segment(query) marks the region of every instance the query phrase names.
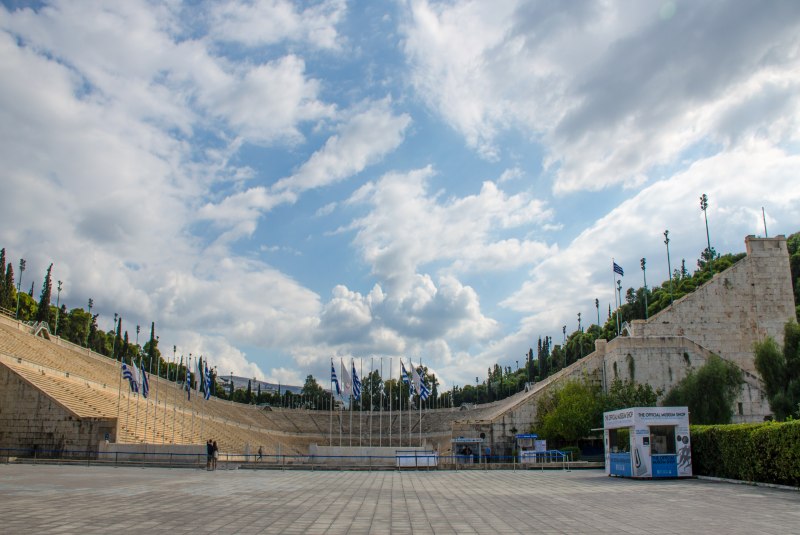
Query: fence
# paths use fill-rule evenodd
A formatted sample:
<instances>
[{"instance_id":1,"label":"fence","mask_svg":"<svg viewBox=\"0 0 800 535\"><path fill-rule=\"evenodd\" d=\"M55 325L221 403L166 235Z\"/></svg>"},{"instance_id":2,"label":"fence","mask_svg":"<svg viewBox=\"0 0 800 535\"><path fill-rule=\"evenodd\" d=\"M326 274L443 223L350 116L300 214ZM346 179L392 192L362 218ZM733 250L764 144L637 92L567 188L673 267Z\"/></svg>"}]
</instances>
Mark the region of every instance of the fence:
<instances>
[{"instance_id":1,"label":"fence","mask_svg":"<svg viewBox=\"0 0 800 535\"><path fill-rule=\"evenodd\" d=\"M567 453L551 450L541 463L519 463L516 456L504 456L440 455L434 451L407 451L399 450L393 455L311 455L289 454L246 454L220 453L216 464L219 469L277 469L334 470L490 470L503 469L509 470L552 469L569 470L576 467L602 468L602 464L595 466L570 461ZM0 463L109 465L122 466L126 465L195 468L209 468L210 461L205 453L157 452L147 452L136 449L111 451L25 448L0 448Z\"/></svg>"}]
</instances>

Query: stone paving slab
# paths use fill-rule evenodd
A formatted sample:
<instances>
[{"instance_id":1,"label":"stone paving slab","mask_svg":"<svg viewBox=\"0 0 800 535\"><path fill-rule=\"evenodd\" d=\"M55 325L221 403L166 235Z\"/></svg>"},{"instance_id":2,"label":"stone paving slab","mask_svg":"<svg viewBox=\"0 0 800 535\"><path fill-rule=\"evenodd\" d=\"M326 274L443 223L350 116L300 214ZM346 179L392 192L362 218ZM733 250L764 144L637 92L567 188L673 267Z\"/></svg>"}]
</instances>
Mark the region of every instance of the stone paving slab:
<instances>
[{"instance_id":1,"label":"stone paving slab","mask_svg":"<svg viewBox=\"0 0 800 535\"><path fill-rule=\"evenodd\" d=\"M311 534L532 533L541 534L572 533L658 533L718 533L777 534L800 533L800 492L700 480L643 481L609 478L600 471L544 471L317 472L229 470L213 472L185 469L88 466L16 465L0 465L0 533L18 534L35 533L83 534L106 533L264 533Z\"/></svg>"}]
</instances>

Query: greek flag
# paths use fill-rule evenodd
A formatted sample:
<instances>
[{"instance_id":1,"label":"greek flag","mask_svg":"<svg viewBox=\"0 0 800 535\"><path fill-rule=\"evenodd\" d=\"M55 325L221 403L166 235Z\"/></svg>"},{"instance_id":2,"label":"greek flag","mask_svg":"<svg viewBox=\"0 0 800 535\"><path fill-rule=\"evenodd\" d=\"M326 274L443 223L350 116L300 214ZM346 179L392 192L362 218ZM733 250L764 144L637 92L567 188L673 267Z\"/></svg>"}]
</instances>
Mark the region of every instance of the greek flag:
<instances>
[{"instance_id":1,"label":"greek flag","mask_svg":"<svg viewBox=\"0 0 800 535\"><path fill-rule=\"evenodd\" d=\"M135 377L134 372L131 367L124 363L122 363L122 374L123 378L129 381L131 391L139 393L138 384Z\"/></svg>"},{"instance_id":2,"label":"greek flag","mask_svg":"<svg viewBox=\"0 0 800 535\"><path fill-rule=\"evenodd\" d=\"M141 393L144 398L147 398L149 393L149 381L146 372L143 367L143 359L140 358L140 363L139 367L141 378Z\"/></svg>"},{"instance_id":3,"label":"greek flag","mask_svg":"<svg viewBox=\"0 0 800 535\"><path fill-rule=\"evenodd\" d=\"M624 276L624 272L622 267L615 262L613 262L613 271L621 276Z\"/></svg>"},{"instance_id":4,"label":"greek flag","mask_svg":"<svg viewBox=\"0 0 800 535\"><path fill-rule=\"evenodd\" d=\"M341 395L341 391L338 379L336 374L334 365L332 359L331 360L331 381L335 386L336 395Z\"/></svg>"},{"instance_id":5,"label":"greek flag","mask_svg":"<svg viewBox=\"0 0 800 535\"><path fill-rule=\"evenodd\" d=\"M424 370L421 375L413 365L413 363L411 363L412 376L414 384L419 394L421 400L426 400L430 394L430 390L424 382Z\"/></svg>"},{"instance_id":6,"label":"greek flag","mask_svg":"<svg viewBox=\"0 0 800 535\"><path fill-rule=\"evenodd\" d=\"M189 366L187 366L186 369L186 380L185 387L187 391L187 400L191 400L191 380L192 374ZM188 364L188 360L187 359L187 364Z\"/></svg>"},{"instance_id":7,"label":"greek flag","mask_svg":"<svg viewBox=\"0 0 800 535\"><path fill-rule=\"evenodd\" d=\"M351 360L351 364L353 383L353 396L356 401L360 399L362 385L360 380L356 372L356 369L354 364L354 360Z\"/></svg>"},{"instance_id":8,"label":"greek flag","mask_svg":"<svg viewBox=\"0 0 800 535\"><path fill-rule=\"evenodd\" d=\"M211 392L212 376L211 372L208 367L206 361L205 366L205 399L208 400L211 396Z\"/></svg>"},{"instance_id":9,"label":"greek flag","mask_svg":"<svg viewBox=\"0 0 800 535\"><path fill-rule=\"evenodd\" d=\"M400 361L401 367L401 378L403 382L409 387L409 392L412 396L414 393L414 386L411 382L404 366L402 360Z\"/></svg>"}]
</instances>

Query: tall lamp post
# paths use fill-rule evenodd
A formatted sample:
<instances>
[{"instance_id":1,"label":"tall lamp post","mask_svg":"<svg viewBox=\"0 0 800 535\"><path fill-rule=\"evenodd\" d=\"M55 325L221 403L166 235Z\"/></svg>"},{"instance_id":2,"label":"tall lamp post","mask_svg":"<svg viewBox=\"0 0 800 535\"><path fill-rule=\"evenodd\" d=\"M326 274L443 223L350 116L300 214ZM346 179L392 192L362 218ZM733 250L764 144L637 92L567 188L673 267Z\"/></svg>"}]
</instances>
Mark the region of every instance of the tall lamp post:
<instances>
[{"instance_id":1,"label":"tall lamp post","mask_svg":"<svg viewBox=\"0 0 800 535\"><path fill-rule=\"evenodd\" d=\"M644 288L645 310L645 318L647 321L648 317L647 287L646 278L646 258L642 258L640 261L641 268L643 272L644 284Z\"/></svg>"},{"instance_id":2,"label":"tall lamp post","mask_svg":"<svg viewBox=\"0 0 800 535\"><path fill-rule=\"evenodd\" d=\"M707 236L707 250L708 256L707 261L710 269L713 273L713 267L711 263L713 259L710 242L710 238L707 215L708 202L708 198L705 193L700 196L700 207L704 214L705 224Z\"/></svg>"},{"instance_id":3,"label":"tall lamp post","mask_svg":"<svg viewBox=\"0 0 800 535\"><path fill-rule=\"evenodd\" d=\"M19 319L19 310L20 296L22 277L26 267L26 259L20 259L19 268L20 272L18 280L17 296L16 319Z\"/></svg>"},{"instance_id":4,"label":"tall lamp post","mask_svg":"<svg viewBox=\"0 0 800 535\"><path fill-rule=\"evenodd\" d=\"M115 311L114 316L114 336L112 346L112 357L115 361L116 359L116 342L117 334L118 326L117 328L118 323L117 322L118 315Z\"/></svg>"},{"instance_id":5,"label":"tall lamp post","mask_svg":"<svg viewBox=\"0 0 800 535\"><path fill-rule=\"evenodd\" d=\"M600 322L599 307L599 299L597 298L595 299L595 303L597 314L597 323L599 329L601 326Z\"/></svg>"},{"instance_id":6,"label":"tall lamp post","mask_svg":"<svg viewBox=\"0 0 800 535\"><path fill-rule=\"evenodd\" d=\"M89 316L87 324L86 345L87 348L89 345L89 338L91 326L91 322L92 318L91 312L93 305L93 299L89 297L88 304L88 312Z\"/></svg>"},{"instance_id":7,"label":"tall lamp post","mask_svg":"<svg viewBox=\"0 0 800 535\"><path fill-rule=\"evenodd\" d=\"M673 302L672 276L670 256L669 249L669 243L670 241L668 236L670 231L666 230L665 229L664 234L665 239L664 242L666 246L667 253L668 267L669 284L670 292L670 299L671 305Z\"/></svg>"},{"instance_id":8,"label":"tall lamp post","mask_svg":"<svg viewBox=\"0 0 800 535\"><path fill-rule=\"evenodd\" d=\"M62 281L58 280L57 283L57 309L56 314L55 331L54 333L57 337L59 323L60 309L60 294L62 290Z\"/></svg>"},{"instance_id":9,"label":"tall lamp post","mask_svg":"<svg viewBox=\"0 0 800 535\"><path fill-rule=\"evenodd\" d=\"M567 360L566 339L566 325L562 325L563 342L564 364L564 368L568 367L567 366Z\"/></svg>"}]
</instances>

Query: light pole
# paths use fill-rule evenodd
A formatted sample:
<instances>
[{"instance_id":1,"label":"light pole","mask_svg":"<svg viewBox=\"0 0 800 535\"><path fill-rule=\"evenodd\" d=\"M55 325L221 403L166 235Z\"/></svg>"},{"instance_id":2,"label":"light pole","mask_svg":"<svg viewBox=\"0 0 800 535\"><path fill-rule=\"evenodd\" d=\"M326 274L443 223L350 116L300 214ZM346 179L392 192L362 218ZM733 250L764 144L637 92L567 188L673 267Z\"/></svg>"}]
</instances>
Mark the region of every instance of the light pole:
<instances>
[{"instance_id":1,"label":"light pole","mask_svg":"<svg viewBox=\"0 0 800 535\"><path fill-rule=\"evenodd\" d=\"M670 241L668 236L670 231L666 230L665 229L664 234L665 239L664 242L666 246L667 253L668 267L669 284L670 292L670 299L671 305L673 302L672 277L671 263L670 259L669 246Z\"/></svg>"},{"instance_id":2,"label":"light pole","mask_svg":"<svg viewBox=\"0 0 800 535\"><path fill-rule=\"evenodd\" d=\"M16 319L19 319L19 308L20 296L22 277L26 267L26 259L20 259L19 268L20 272L18 280L17 296Z\"/></svg>"},{"instance_id":3,"label":"light pole","mask_svg":"<svg viewBox=\"0 0 800 535\"><path fill-rule=\"evenodd\" d=\"M136 329L136 344L138 348L138 341L140 330L140 325L137 324Z\"/></svg>"},{"instance_id":4,"label":"light pole","mask_svg":"<svg viewBox=\"0 0 800 535\"><path fill-rule=\"evenodd\" d=\"M90 346L89 345L89 339L91 324L92 317L91 312L91 310L93 306L93 299L89 297L88 304L88 309L89 317L87 322L86 347Z\"/></svg>"},{"instance_id":5,"label":"light pole","mask_svg":"<svg viewBox=\"0 0 800 535\"><path fill-rule=\"evenodd\" d=\"M597 323L599 329L601 326L600 322L599 309L599 299L596 298L595 300L595 304L597 313Z\"/></svg>"},{"instance_id":6,"label":"light pole","mask_svg":"<svg viewBox=\"0 0 800 535\"><path fill-rule=\"evenodd\" d=\"M57 283L57 310L56 314L55 331L54 333L57 337L59 323L60 309L60 294L62 290L62 281L58 280Z\"/></svg>"},{"instance_id":7,"label":"light pole","mask_svg":"<svg viewBox=\"0 0 800 535\"><path fill-rule=\"evenodd\" d=\"M478 383L478 379L477 375L475 379L476 383L476 405L479 404L479 398Z\"/></svg>"},{"instance_id":8,"label":"light pole","mask_svg":"<svg viewBox=\"0 0 800 535\"><path fill-rule=\"evenodd\" d=\"M568 367L567 366L567 359L566 338L566 325L562 325L563 342L564 364L564 368Z\"/></svg>"},{"instance_id":9,"label":"light pole","mask_svg":"<svg viewBox=\"0 0 800 535\"><path fill-rule=\"evenodd\" d=\"M705 224L707 236L707 260L709 268L713 273L713 267L711 263L713 259L713 256L711 251L710 238L707 215L708 202L708 198L705 193L700 196L700 207L704 214Z\"/></svg>"},{"instance_id":10,"label":"light pole","mask_svg":"<svg viewBox=\"0 0 800 535\"><path fill-rule=\"evenodd\" d=\"M577 313L578 325L578 331L580 332L584 332L582 331L581 322L581 313L579 312Z\"/></svg>"},{"instance_id":11,"label":"light pole","mask_svg":"<svg viewBox=\"0 0 800 535\"><path fill-rule=\"evenodd\" d=\"M622 304L621 306L621 280L617 279L617 285L618 297L620 305L618 309L618 318ZM618 336L621 334L621 323L618 323L618 329L619 327Z\"/></svg>"},{"instance_id":12,"label":"light pole","mask_svg":"<svg viewBox=\"0 0 800 535\"><path fill-rule=\"evenodd\" d=\"M112 346L112 357L115 361L116 359L116 347L117 329L118 331L117 325L117 321L118 315L115 311L114 316L114 336Z\"/></svg>"},{"instance_id":13,"label":"light pole","mask_svg":"<svg viewBox=\"0 0 800 535\"><path fill-rule=\"evenodd\" d=\"M648 320L648 311L647 294L646 271L646 259L642 258L640 261L641 268L643 272L644 283L645 315L645 319Z\"/></svg>"}]
</instances>

